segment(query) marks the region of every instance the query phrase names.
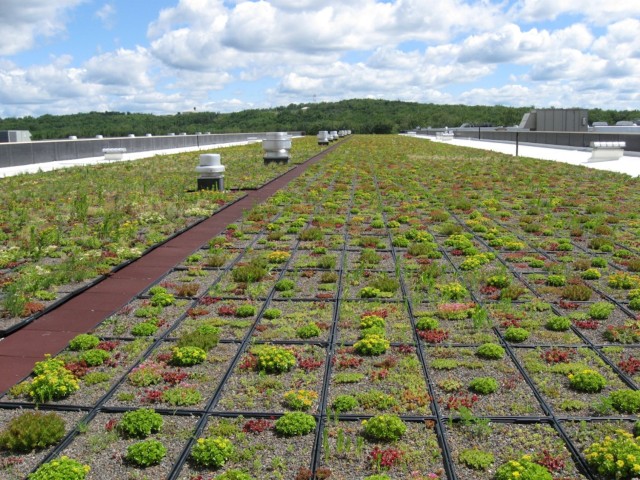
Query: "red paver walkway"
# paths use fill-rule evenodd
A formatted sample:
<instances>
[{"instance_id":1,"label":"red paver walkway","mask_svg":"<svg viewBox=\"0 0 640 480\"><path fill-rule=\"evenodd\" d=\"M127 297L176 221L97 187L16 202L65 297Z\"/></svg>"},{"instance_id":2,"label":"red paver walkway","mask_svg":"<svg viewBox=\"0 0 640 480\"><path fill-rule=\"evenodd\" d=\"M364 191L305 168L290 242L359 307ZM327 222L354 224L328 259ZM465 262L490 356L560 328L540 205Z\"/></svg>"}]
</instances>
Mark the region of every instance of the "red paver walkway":
<instances>
[{"instance_id":1,"label":"red paver walkway","mask_svg":"<svg viewBox=\"0 0 640 480\"><path fill-rule=\"evenodd\" d=\"M255 204L263 201L304 172L306 168L319 160L341 144L337 143L259 189L248 192L247 196L219 212L115 273L104 280L23 328L0 341L0 392L4 392L30 374L35 362L42 360L47 353L55 354L65 348L70 339L81 333L87 332L127 303L133 298L156 281L213 237L221 233L227 225L237 220L244 210L252 208Z\"/></svg>"}]
</instances>

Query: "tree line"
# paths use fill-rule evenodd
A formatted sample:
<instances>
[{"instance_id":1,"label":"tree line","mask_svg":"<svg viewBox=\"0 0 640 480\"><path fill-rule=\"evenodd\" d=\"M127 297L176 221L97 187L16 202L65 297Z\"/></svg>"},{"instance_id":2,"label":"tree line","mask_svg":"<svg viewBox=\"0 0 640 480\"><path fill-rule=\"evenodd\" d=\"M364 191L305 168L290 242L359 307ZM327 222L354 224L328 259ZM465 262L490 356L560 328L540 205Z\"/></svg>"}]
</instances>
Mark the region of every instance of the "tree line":
<instances>
[{"instance_id":1,"label":"tree line","mask_svg":"<svg viewBox=\"0 0 640 480\"><path fill-rule=\"evenodd\" d=\"M231 113L201 112L182 112L171 115L158 115L143 113L117 112L94 112L65 115L43 115L39 117L6 118L0 120L0 130L30 130L33 140L60 139L74 135L80 138L90 138L100 134L106 137L125 136L129 134L140 136L147 134L165 135L171 132L193 134L198 132L225 133L277 131L303 131L313 134L320 130L333 130L350 129L353 133L374 134L394 133L419 127L426 128L456 127L464 123L474 125L511 126L518 124L524 114L535 107L445 105L370 99L352 99L335 102L296 104L266 109L252 109ZM596 109L590 111L590 121L606 121L612 124L620 120L634 120L640 118L640 110L622 111Z\"/></svg>"}]
</instances>

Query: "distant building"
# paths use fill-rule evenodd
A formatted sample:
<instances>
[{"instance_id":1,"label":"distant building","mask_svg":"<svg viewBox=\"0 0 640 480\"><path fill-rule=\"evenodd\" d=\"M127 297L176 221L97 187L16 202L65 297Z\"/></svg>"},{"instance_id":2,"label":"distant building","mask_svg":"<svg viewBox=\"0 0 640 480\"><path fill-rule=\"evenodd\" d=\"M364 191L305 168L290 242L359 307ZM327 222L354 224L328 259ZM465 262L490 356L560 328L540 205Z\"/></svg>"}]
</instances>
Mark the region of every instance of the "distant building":
<instances>
[{"instance_id":1,"label":"distant building","mask_svg":"<svg viewBox=\"0 0 640 480\"><path fill-rule=\"evenodd\" d=\"M0 132L0 143L31 142L31 135L30 131L26 130L5 130Z\"/></svg>"}]
</instances>

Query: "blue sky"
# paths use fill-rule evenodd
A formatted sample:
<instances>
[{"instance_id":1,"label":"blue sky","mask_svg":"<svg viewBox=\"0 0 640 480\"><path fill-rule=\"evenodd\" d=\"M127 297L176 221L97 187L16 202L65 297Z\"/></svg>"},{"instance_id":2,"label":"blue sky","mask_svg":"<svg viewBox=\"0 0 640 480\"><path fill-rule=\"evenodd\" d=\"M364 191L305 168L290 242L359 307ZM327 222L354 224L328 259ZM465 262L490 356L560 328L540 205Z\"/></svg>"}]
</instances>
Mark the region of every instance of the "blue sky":
<instances>
[{"instance_id":1,"label":"blue sky","mask_svg":"<svg viewBox=\"0 0 640 480\"><path fill-rule=\"evenodd\" d=\"M221 1L216 0L3 0L0 16L0 117L71 113L91 111L124 111L169 114L193 109L219 112L355 98L378 98L433 103L632 109L640 109L640 0L386 0L320 0Z\"/></svg>"}]
</instances>

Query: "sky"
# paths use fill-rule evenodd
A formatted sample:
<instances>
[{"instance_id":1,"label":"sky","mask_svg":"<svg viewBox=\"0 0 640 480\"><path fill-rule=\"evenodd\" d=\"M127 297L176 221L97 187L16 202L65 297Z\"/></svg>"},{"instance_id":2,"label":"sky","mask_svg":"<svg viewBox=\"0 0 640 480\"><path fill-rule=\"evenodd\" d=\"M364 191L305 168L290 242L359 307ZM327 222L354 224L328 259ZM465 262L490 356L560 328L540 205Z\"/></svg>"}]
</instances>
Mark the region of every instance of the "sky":
<instances>
[{"instance_id":1,"label":"sky","mask_svg":"<svg viewBox=\"0 0 640 480\"><path fill-rule=\"evenodd\" d=\"M268 1L196 0L0 0L0 118L108 111L172 114L189 110L223 112L359 98L369 98L443 104L491 105L569 108L640 109L640 0L348 0L272 0Z\"/></svg>"}]
</instances>

